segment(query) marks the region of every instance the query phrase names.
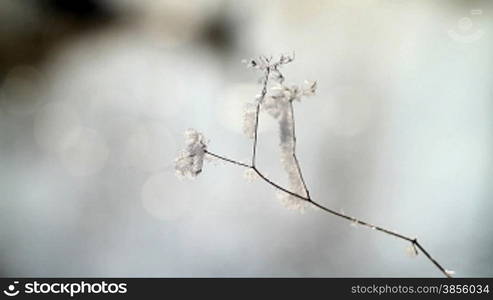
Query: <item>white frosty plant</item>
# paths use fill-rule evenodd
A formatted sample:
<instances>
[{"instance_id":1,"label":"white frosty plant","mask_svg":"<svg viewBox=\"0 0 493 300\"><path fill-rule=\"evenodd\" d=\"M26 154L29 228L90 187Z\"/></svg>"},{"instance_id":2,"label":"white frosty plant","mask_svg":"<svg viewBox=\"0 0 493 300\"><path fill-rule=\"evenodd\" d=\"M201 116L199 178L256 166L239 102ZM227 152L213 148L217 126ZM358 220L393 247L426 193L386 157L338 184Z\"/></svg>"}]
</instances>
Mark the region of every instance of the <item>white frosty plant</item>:
<instances>
[{"instance_id":1,"label":"white frosty plant","mask_svg":"<svg viewBox=\"0 0 493 300\"><path fill-rule=\"evenodd\" d=\"M175 168L178 176L183 177L193 178L199 174L202 170L206 149L206 143L202 134L193 129L188 129L185 133L186 146L184 150L180 153L180 156L176 160Z\"/></svg>"},{"instance_id":2,"label":"white frosty plant","mask_svg":"<svg viewBox=\"0 0 493 300\"><path fill-rule=\"evenodd\" d=\"M410 243L408 252L418 255L419 251L440 271L447 277L451 277L453 272L447 270L426 251L416 238L412 238L331 209L315 201L311 197L303 176L296 154L296 138L294 108L294 102L299 102L305 97L314 95L317 88L317 81L307 81L302 85L285 85L285 79L279 68L293 61L294 56L282 55L276 59L264 56L244 61L248 67L253 68L261 72L262 76L259 81L261 86L260 93L254 98L253 102L247 104L243 117L243 130L247 137L252 139L252 154L250 163L241 162L209 151L204 136L191 128L185 132L186 146L177 159L175 167L177 174L181 177L195 178L202 171L204 159L209 156L241 167L246 168L246 178L251 180L255 178L259 178L275 188L280 196L281 200L288 208L304 210L306 206L316 207L327 213L350 221L352 225L360 225L386 234ZM289 181L289 187L284 187L270 179L258 167L256 163L259 121L260 111L264 111L277 121L279 128L279 144L281 152L281 161Z\"/></svg>"}]
</instances>

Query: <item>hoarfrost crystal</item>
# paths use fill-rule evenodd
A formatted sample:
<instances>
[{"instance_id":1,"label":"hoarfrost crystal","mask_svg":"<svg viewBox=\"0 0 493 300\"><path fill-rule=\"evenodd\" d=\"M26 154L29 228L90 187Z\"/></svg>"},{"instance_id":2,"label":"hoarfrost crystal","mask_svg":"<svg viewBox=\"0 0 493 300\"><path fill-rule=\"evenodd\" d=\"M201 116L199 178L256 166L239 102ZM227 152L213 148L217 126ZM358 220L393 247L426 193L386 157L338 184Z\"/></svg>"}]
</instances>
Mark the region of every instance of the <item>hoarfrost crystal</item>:
<instances>
[{"instance_id":1,"label":"hoarfrost crystal","mask_svg":"<svg viewBox=\"0 0 493 300\"><path fill-rule=\"evenodd\" d=\"M251 103L247 103L245 107L244 113L243 116L243 131L246 136L253 139L255 134L256 120L257 122L256 113L256 107L255 105Z\"/></svg>"},{"instance_id":2,"label":"hoarfrost crystal","mask_svg":"<svg viewBox=\"0 0 493 300\"><path fill-rule=\"evenodd\" d=\"M247 168L244 172L244 177L248 182L252 182L259 178L256 172L251 168Z\"/></svg>"},{"instance_id":3,"label":"hoarfrost crystal","mask_svg":"<svg viewBox=\"0 0 493 300\"><path fill-rule=\"evenodd\" d=\"M409 246L406 249L406 254L410 257L416 257L419 253L415 245L413 244Z\"/></svg>"},{"instance_id":4,"label":"hoarfrost crystal","mask_svg":"<svg viewBox=\"0 0 493 300\"><path fill-rule=\"evenodd\" d=\"M176 172L179 177L183 177L194 178L202 171L203 163L206 151L206 144L204 136L200 133L193 129L188 129L185 133L185 139L186 143L185 148L180 154L178 158L175 161L175 168Z\"/></svg>"},{"instance_id":5,"label":"hoarfrost crystal","mask_svg":"<svg viewBox=\"0 0 493 300\"><path fill-rule=\"evenodd\" d=\"M243 176L249 181L261 179L277 189L277 196L287 208L303 212L307 206L311 205L328 213L350 221L352 226L364 226L413 243L405 250L409 256L415 256L419 254L418 249L422 251L429 260L447 277L451 277L455 272L450 270L446 270L432 258L424 248L414 239L398 234L392 230L385 229L347 215L343 211L339 213L312 200L303 178L300 166L296 154L296 136L295 132L294 103L305 97L314 95L317 89L317 81L305 81L303 85L286 85L284 76L279 69L284 65L293 61L294 56L282 55L276 60L271 57L261 56L257 58L243 61L250 67L262 71L263 74L259 81L262 86L261 92L256 96L253 102L246 105L243 117L243 131L248 137L253 139L251 163L247 164L230 158L207 151L207 145L202 134L192 129L187 130L185 134L186 140L186 146L176 161L175 169L178 176L194 178L202 171L203 163L205 158L218 160L246 168ZM265 112L278 122L279 134L280 160L288 178L289 186L283 187L270 179L267 174L260 171L256 164L258 119L260 111Z\"/></svg>"}]
</instances>

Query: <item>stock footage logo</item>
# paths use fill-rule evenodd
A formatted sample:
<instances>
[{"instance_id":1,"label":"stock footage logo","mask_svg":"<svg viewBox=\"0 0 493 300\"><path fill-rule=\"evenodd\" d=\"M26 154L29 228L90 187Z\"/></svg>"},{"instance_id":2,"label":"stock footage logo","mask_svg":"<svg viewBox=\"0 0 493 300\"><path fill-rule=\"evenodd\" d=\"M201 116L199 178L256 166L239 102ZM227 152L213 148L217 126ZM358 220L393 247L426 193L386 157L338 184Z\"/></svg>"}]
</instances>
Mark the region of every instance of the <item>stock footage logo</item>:
<instances>
[{"instance_id":1,"label":"stock footage logo","mask_svg":"<svg viewBox=\"0 0 493 300\"><path fill-rule=\"evenodd\" d=\"M480 9L474 9L470 11L470 16L463 17L458 20L456 28L448 30L449 37L458 42L465 43L471 43L481 39L484 34L484 31L476 26L473 21L473 16L480 16L484 12Z\"/></svg>"},{"instance_id":2,"label":"stock footage logo","mask_svg":"<svg viewBox=\"0 0 493 300\"><path fill-rule=\"evenodd\" d=\"M81 294L127 294L127 283L123 282L111 282L96 280L83 281L75 280L55 280L49 279L47 280L33 280L35 281L26 280L21 284L19 284L19 280L9 284L3 292L7 297L14 297L20 294L24 296L30 295L47 294L67 295L71 298Z\"/></svg>"},{"instance_id":3,"label":"stock footage logo","mask_svg":"<svg viewBox=\"0 0 493 300\"><path fill-rule=\"evenodd\" d=\"M12 285L11 283L7 288L7 289L3 291L4 294L10 297L16 296L18 295L20 291L18 290L16 290L16 285L20 282L18 281L14 281Z\"/></svg>"}]
</instances>

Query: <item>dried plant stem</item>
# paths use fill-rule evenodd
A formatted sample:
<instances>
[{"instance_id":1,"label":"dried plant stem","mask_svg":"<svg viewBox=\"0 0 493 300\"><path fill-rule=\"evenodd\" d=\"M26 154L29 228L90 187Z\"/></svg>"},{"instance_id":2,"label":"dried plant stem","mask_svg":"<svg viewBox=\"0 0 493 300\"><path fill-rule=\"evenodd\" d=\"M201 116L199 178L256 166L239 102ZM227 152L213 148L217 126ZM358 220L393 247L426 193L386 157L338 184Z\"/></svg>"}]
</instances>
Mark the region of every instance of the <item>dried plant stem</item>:
<instances>
[{"instance_id":1,"label":"dried plant stem","mask_svg":"<svg viewBox=\"0 0 493 300\"><path fill-rule=\"evenodd\" d=\"M270 74L271 70L268 66L265 71L265 75L262 79L262 88L260 96L257 100L256 107L255 122L255 126L252 149L252 159L251 163L254 167L256 163L256 154L258 139L258 127L260 111L260 107L267 94L267 88Z\"/></svg>"},{"instance_id":2,"label":"dried plant stem","mask_svg":"<svg viewBox=\"0 0 493 300\"><path fill-rule=\"evenodd\" d=\"M213 157L230 163L238 165L244 167L248 168L252 168L252 165L250 165L231 159L225 157L208 151L209 150L205 150L205 153Z\"/></svg>"},{"instance_id":3,"label":"dried plant stem","mask_svg":"<svg viewBox=\"0 0 493 300\"><path fill-rule=\"evenodd\" d=\"M294 112L293 103L294 102L290 101L289 105L292 124L292 134L293 138L292 153L293 159L295 163L298 174L304 189L307 198L310 199L310 194L302 174L300 165L296 155L296 134L295 127Z\"/></svg>"},{"instance_id":4,"label":"dried plant stem","mask_svg":"<svg viewBox=\"0 0 493 300\"><path fill-rule=\"evenodd\" d=\"M337 211L324 206L310 198L302 196L287 189L276 183L261 172L256 166L250 165L207 151L205 153L213 157L232 164L251 169L264 181L275 188L304 201L306 201L312 205L330 214L347 220L353 223L393 236L397 238L411 243L411 246L416 247L426 256L428 260L432 262L446 277L451 278L451 274L435 259L431 256L427 250L420 244L416 238L412 238L384 228Z\"/></svg>"},{"instance_id":5,"label":"dried plant stem","mask_svg":"<svg viewBox=\"0 0 493 300\"><path fill-rule=\"evenodd\" d=\"M290 88L283 85L284 77L278 67L291 62L295 56L290 57L282 55L278 62L263 56L256 60L251 60L248 65L263 71L261 82L262 87L260 93L256 98L255 115L252 122L248 122L249 127L253 122L253 127L248 128L248 135L253 138L250 163L241 162L209 151L203 140L202 134L192 131L187 134L188 139L186 151L178 159L176 168L179 173L193 177L200 173L204 156L206 155L228 163L248 169L254 173L261 179L273 187L295 198L311 205L331 215L347 220L354 224L360 225L383 233L409 243L414 254L419 254L418 249L444 275L448 278L452 277L452 272L445 269L416 239L373 224L327 207L315 201L311 197L296 154L296 140L294 109L293 101L300 100L301 96L311 95L315 92L316 82L310 84L307 89L301 89L296 86ZM282 158L291 183L290 187L284 187L266 176L256 165L258 142L259 114L266 104L266 110L275 118L279 119L281 140L280 145L284 155L288 155L288 159L283 155ZM281 92L272 96L268 96L269 79L273 79L280 85L276 88ZM273 105L271 100L282 101L274 104L282 106L273 112Z\"/></svg>"},{"instance_id":6,"label":"dried plant stem","mask_svg":"<svg viewBox=\"0 0 493 300\"><path fill-rule=\"evenodd\" d=\"M257 99L252 149L252 155L251 164L244 163L205 150L206 154L226 162L253 170L262 180L277 189L301 200L305 201L327 213L347 220L351 222L386 234L410 243L414 250L419 249L436 268L448 278L452 277L450 273L435 259L431 256L427 250L418 242L417 238L412 238L398 233L392 230L387 229L359 219L355 217L337 211L329 208L317 202L312 199L302 174L300 165L296 155L296 140L295 123L293 103L293 98L289 102L289 113L292 125L292 144L291 152L294 163L305 193L305 195L301 195L297 193L293 192L270 179L259 170L256 165L256 161L258 138L259 117L261 105L267 94L268 83L271 72L278 72L281 84L284 80L284 78L277 68L280 64L273 64L266 67L262 79L262 87L261 92ZM266 59L269 64L270 59Z\"/></svg>"}]
</instances>

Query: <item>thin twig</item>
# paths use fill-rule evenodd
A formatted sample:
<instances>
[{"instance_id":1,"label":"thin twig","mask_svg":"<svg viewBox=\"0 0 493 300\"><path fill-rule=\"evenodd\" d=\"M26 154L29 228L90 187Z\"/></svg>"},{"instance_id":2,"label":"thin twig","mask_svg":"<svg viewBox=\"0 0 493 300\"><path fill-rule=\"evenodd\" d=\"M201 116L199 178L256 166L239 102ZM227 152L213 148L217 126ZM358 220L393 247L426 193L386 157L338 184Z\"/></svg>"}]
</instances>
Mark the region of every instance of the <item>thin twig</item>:
<instances>
[{"instance_id":1,"label":"thin twig","mask_svg":"<svg viewBox=\"0 0 493 300\"><path fill-rule=\"evenodd\" d=\"M270 67L266 67L265 74L263 78L263 84L260 96L257 100L256 109L255 121L254 132L254 137L252 149L252 160L251 162L252 166L256 166L256 154L258 139L258 129L260 110L261 103L263 102L267 93L267 87L271 69Z\"/></svg>"},{"instance_id":2,"label":"thin twig","mask_svg":"<svg viewBox=\"0 0 493 300\"><path fill-rule=\"evenodd\" d=\"M414 239L412 244L419 248L428 259L448 278L452 278L451 273L444 268L438 261L431 256L417 240L418 239Z\"/></svg>"},{"instance_id":3,"label":"thin twig","mask_svg":"<svg viewBox=\"0 0 493 300\"><path fill-rule=\"evenodd\" d=\"M408 242L417 247L446 277L451 278L451 274L435 259L425 249L417 240L418 239L406 236L385 228L359 219L355 217L342 213L322 205L310 198L305 197L289 190L270 179L255 167L240 162L208 151L205 152L208 154L223 161L248 168L253 169L260 178L270 185L284 192L301 200L306 201L312 205L330 214L347 220L351 222L389 235Z\"/></svg>"},{"instance_id":4,"label":"thin twig","mask_svg":"<svg viewBox=\"0 0 493 300\"><path fill-rule=\"evenodd\" d=\"M244 167L250 168L253 166L231 159L227 158L223 156L210 152L206 150L205 149L205 153L209 155L224 161L234 164Z\"/></svg>"},{"instance_id":5,"label":"thin twig","mask_svg":"<svg viewBox=\"0 0 493 300\"><path fill-rule=\"evenodd\" d=\"M251 165L246 164L233 159L204 150L206 154L229 163L251 169L265 182L277 189L301 200L305 201L327 213L342 218L351 222L386 234L410 243L414 250L419 249L429 261L433 263L447 278L451 278L451 272L448 272L437 260L433 258L425 248L414 238L409 237L388 229L373 224L329 208L315 201L311 198L306 184L302 174L300 165L296 155L296 140L295 123L293 103L293 99L289 99L289 107L291 116L293 142L291 151L294 162L296 166L297 172L304 188L305 196L293 192L270 179L259 170L256 166L256 158L258 139L259 116L261 106L267 94L269 76L273 73L278 76L278 81L282 84L285 78L278 69L281 65L292 61L293 58L288 58L283 64L282 60L272 63L271 59L263 57L267 63L262 80L262 88L261 93L257 100L254 132L252 150L252 156Z\"/></svg>"},{"instance_id":6,"label":"thin twig","mask_svg":"<svg viewBox=\"0 0 493 300\"><path fill-rule=\"evenodd\" d=\"M296 151L296 143L297 141L296 136L295 123L294 114L294 110L292 101L289 102L290 108L290 112L292 123L292 133L293 139L292 152L292 156L296 166L298 174L304 189L307 198L310 199L310 194L304 179L299 162L297 158Z\"/></svg>"},{"instance_id":7,"label":"thin twig","mask_svg":"<svg viewBox=\"0 0 493 300\"><path fill-rule=\"evenodd\" d=\"M260 177L265 181L276 188L295 197L299 198L305 201L310 201L309 199L298 194L294 192L290 191L286 188L283 187L273 181L267 177L262 173L255 167L252 167L252 168L256 173Z\"/></svg>"}]
</instances>

